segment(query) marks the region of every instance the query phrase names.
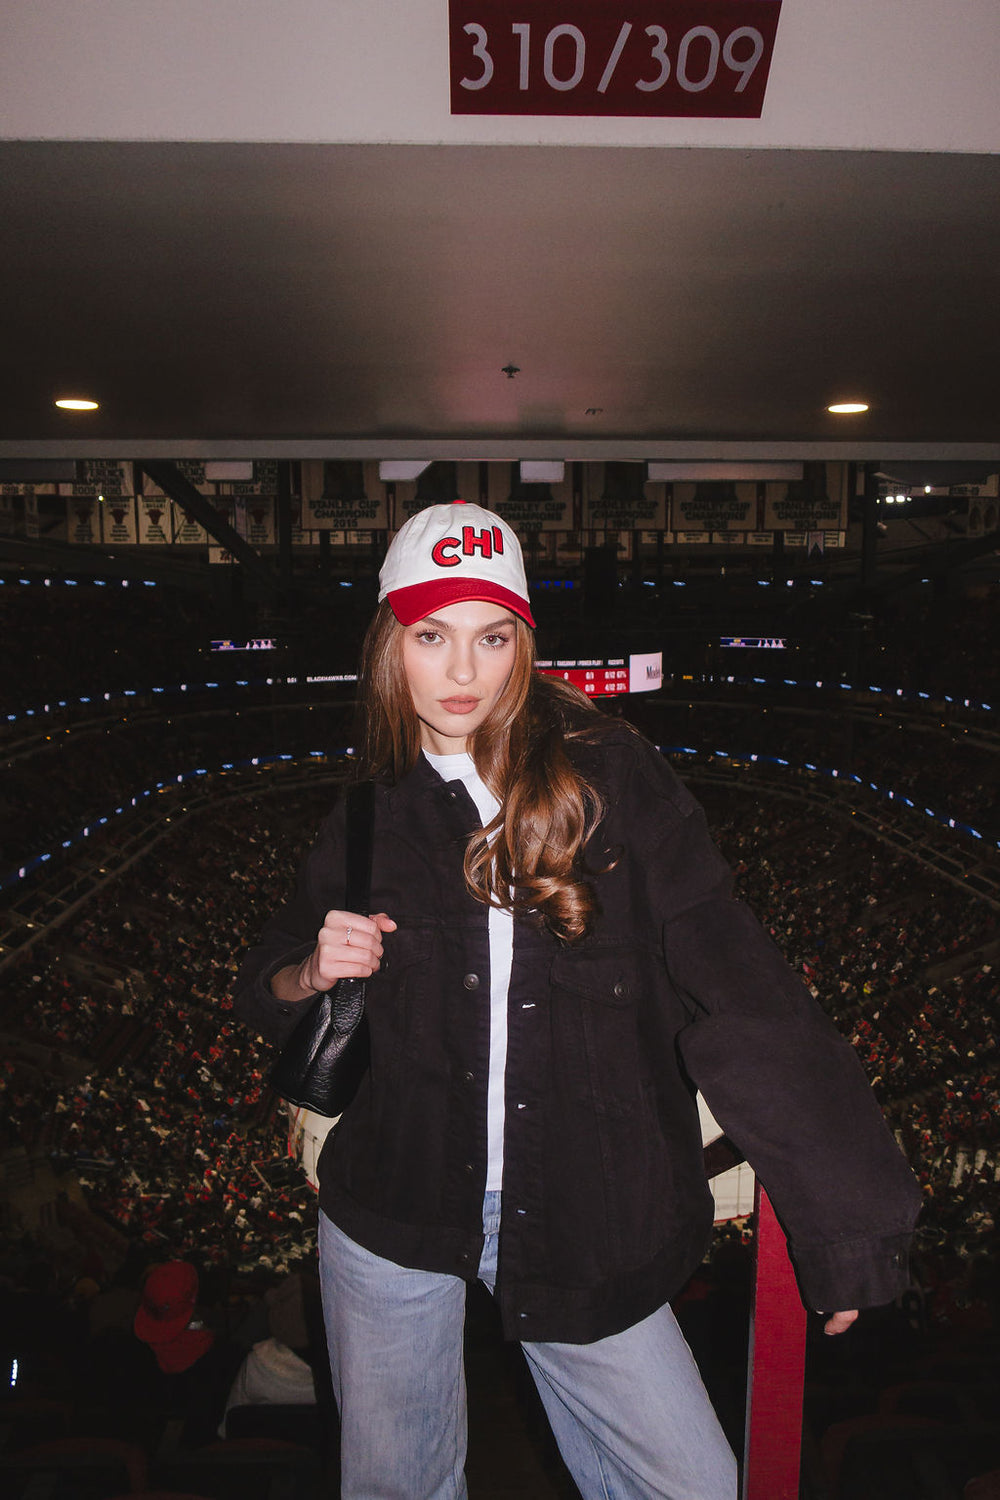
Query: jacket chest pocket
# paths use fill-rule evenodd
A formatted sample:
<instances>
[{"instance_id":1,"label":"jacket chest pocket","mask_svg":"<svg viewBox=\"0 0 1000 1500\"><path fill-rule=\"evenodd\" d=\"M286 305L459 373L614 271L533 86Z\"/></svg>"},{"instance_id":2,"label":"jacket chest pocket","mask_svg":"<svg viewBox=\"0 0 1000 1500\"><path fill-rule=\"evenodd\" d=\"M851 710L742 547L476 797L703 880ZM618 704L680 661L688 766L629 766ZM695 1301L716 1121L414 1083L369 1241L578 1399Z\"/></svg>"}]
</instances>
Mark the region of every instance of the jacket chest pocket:
<instances>
[{"instance_id":1,"label":"jacket chest pocket","mask_svg":"<svg viewBox=\"0 0 1000 1500\"><path fill-rule=\"evenodd\" d=\"M647 1106L645 1085L649 1070L639 1053L637 1018L642 992L640 965L631 949L615 948L562 952L552 960L550 971L554 1060L565 1069L568 1085L577 1098L600 1113L624 1117L638 1116Z\"/></svg>"},{"instance_id":2,"label":"jacket chest pocket","mask_svg":"<svg viewBox=\"0 0 1000 1500\"><path fill-rule=\"evenodd\" d=\"M368 982L366 1004L373 1043L373 1067L377 1068L380 1054L384 1061L395 1062L402 1056L414 1057L418 1054L431 1021L427 1006L434 1001L430 976L434 967L431 961L436 935L435 928L401 927L383 938L384 953L379 970Z\"/></svg>"}]
</instances>

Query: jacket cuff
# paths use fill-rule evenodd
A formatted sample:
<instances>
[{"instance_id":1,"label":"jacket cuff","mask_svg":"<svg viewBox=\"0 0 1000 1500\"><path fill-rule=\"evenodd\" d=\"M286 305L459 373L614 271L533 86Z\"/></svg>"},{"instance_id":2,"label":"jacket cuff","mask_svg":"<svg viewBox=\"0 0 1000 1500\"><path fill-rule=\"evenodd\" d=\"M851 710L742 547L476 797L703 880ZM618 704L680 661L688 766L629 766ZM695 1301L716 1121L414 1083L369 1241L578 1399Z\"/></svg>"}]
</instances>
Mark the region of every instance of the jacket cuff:
<instances>
[{"instance_id":1,"label":"jacket cuff","mask_svg":"<svg viewBox=\"0 0 1000 1500\"><path fill-rule=\"evenodd\" d=\"M242 992L238 1009L243 1021L267 1040L282 1047L301 1019L311 1007L311 1002L290 1003L279 1000L271 990L271 980L282 969L301 962L313 952L315 944L309 941L287 952L264 967L254 978L251 986Z\"/></svg>"},{"instance_id":2,"label":"jacket cuff","mask_svg":"<svg viewBox=\"0 0 1000 1500\"><path fill-rule=\"evenodd\" d=\"M909 1259L910 1232L874 1238L869 1237L817 1244L789 1246L803 1300L810 1309L825 1313L882 1305L894 1301L910 1286Z\"/></svg>"}]
</instances>

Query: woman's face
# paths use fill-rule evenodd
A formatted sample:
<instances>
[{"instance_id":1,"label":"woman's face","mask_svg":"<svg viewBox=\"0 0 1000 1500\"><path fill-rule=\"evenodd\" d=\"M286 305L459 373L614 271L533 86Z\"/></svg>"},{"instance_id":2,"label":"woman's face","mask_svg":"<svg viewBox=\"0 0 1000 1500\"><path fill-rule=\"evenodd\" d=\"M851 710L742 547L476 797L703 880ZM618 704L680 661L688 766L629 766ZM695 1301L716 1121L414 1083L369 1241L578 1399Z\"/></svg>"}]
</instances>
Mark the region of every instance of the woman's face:
<instances>
[{"instance_id":1,"label":"woman's face","mask_svg":"<svg viewBox=\"0 0 1000 1500\"><path fill-rule=\"evenodd\" d=\"M422 747L436 754L455 754L466 750L468 739L482 723L505 686L516 657L516 621L513 614L494 602L473 600L446 605L403 631L402 663L420 725Z\"/></svg>"}]
</instances>

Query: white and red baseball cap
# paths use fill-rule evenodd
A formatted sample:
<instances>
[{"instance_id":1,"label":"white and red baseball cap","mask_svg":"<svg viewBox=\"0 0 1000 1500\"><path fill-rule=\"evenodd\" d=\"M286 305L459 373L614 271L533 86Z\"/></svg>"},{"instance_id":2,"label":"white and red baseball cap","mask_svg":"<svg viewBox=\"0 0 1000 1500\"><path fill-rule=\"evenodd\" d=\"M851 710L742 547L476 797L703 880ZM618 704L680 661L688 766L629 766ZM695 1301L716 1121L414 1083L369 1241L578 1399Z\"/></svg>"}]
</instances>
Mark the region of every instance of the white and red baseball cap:
<instances>
[{"instance_id":1,"label":"white and red baseball cap","mask_svg":"<svg viewBox=\"0 0 1000 1500\"><path fill-rule=\"evenodd\" d=\"M530 610L526 577L520 545L514 531L499 516L475 504L460 502L432 505L414 514L393 538L380 572L379 602L387 598L397 619L404 625L414 624L442 606L466 600L488 600L508 608L534 629L535 623Z\"/></svg>"}]
</instances>

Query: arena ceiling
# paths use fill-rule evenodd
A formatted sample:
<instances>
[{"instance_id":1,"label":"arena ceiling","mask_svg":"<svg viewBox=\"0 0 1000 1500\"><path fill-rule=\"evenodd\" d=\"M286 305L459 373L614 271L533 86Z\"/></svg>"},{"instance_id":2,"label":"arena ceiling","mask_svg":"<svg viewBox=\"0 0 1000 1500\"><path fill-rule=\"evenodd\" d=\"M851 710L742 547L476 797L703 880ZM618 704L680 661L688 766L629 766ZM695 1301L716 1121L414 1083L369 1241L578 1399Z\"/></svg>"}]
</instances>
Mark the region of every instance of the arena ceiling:
<instances>
[{"instance_id":1,"label":"arena ceiling","mask_svg":"<svg viewBox=\"0 0 1000 1500\"><path fill-rule=\"evenodd\" d=\"M997 156L627 148L326 146L21 142L0 144L0 239L4 316L0 456L663 457L797 456L999 458L1000 168ZM102 408L84 417L56 411L55 397L93 394ZM858 397L871 403L866 416L835 419L828 403Z\"/></svg>"}]
</instances>

